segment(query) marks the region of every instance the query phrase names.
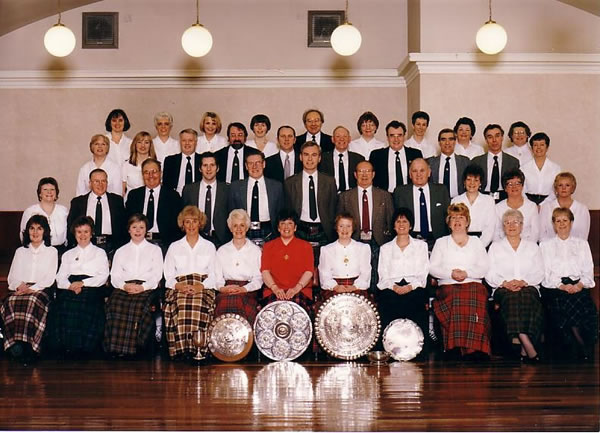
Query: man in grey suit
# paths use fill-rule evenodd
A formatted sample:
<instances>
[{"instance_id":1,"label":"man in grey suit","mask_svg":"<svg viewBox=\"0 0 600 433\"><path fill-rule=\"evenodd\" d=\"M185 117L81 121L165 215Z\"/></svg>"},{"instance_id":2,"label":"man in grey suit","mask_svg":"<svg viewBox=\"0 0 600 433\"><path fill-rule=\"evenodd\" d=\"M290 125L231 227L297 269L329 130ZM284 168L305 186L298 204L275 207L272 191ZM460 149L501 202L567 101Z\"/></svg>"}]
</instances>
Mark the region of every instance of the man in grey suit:
<instances>
[{"instance_id":1,"label":"man in grey suit","mask_svg":"<svg viewBox=\"0 0 600 433\"><path fill-rule=\"evenodd\" d=\"M247 179L235 181L230 185L229 198L229 210L238 209L243 209L247 211L251 221L247 237L259 245L273 237L273 233L277 233L276 218L283 206L283 187L281 182L264 177L265 162L264 153L246 155L245 165L249 175Z\"/></svg>"},{"instance_id":2,"label":"man in grey suit","mask_svg":"<svg viewBox=\"0 0 600 433\"><path fill-rule=\"evenodd\" d=\"M431 170L427 162L421 158L417 158L410 164L409 173L413 185L404 185L396 187L393 195L396 208L404 207L410 209L414 216L414 226L411 231L412 235L427 241L430 251L437 239L448 234L448 228L446 223L447 209L450 204L450 198L445 186L428 182L431 175Z\"/></svg>"},{"instance_id":3,"label":"man in grey suit","mask_svg":"<svg viewBox=\"0 0 600 433\"><path fill-rule=\"evenodd\" d=\"M337 185L338 192L342 192L352 188L356 187L356 179L353 174L354 174L356 166L359 162L364 160L363 156L357 153L349 151L348 148L350 141L350 134L349 130L342 126L337 126L333 132L332 139L335 146L333 151L323 153L318 169L322 172L334 177Z\"/></svg>"},{"instance_id":4,"label":"man in grey suit","mask_svg":"<svg viewBox=\"0 0 600 433\"><path fill-rule=\"evenodd\" d=\"M431 157L427 159L432 172L431 178L433 183L439 183L444 185L448 189L451 199L465 192L463 180L463 172L470 162L469 158L455 154L456 134L453 129L445 128L438 133L438 142L442 153L436 157Z\"/></svg>"},{"instance_id":5,"label":"man in grey suit","mask_svg":"<svg viewBox=\"0 0 600 433\"><path fill-rule=\"evenodd\" d=\"M497 124L488 124L484 130L484 135L488 148L488 152L482 155L473 158L472 162L480 166L484 173L484 178L481 180L484 192L493 196L497 203L507 198L506 192L503 190L501 180L505 173L514 170L519 169L520 164L518 159L502 151L503 138L504 132L501 126Z\"/></svg>"},{"instance_id":6,"label":"man in grey suit","mask_svg":"<svg viewBox=\"0 0 600 433\"><path fill-rule=\"evenodd\" d=\"M231 233L226 222L227 218L229 186L224 182L218 182L216 178L219 170L219 166L213 152L203 152L200 157L200 169L202 176L201 180L185 186L183 190L182 195L184 205L193 205L197 207L207 215L207 222L202 234L209 240L214 243L217 247L226 243L232 238Z\"/></svg>"}]
</instances>

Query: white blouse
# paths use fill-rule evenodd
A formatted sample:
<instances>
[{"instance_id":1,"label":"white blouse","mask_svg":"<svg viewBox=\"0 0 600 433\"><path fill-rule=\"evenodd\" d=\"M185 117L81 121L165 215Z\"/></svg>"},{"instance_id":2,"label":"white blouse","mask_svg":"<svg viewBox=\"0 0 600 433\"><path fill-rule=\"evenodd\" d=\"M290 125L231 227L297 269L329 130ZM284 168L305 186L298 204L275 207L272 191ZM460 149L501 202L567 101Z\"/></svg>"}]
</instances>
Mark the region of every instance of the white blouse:
<instances>
[{"instance_id":1,"label":"white blouse","mask_svg":"<svg viewBox=\"0 0 600 433\"><path fill-rule=\"evenodd\" d=\"M271 141L267 141L267 142L263 151L262 151L266 158L273 155L277 154L279 151L277 144ZM247 140L245 144L253 148L258 149L255 140L251 139L252 140Z\"/></svg>"},{"instance_id":2,"label":"white blouse","mask_svg":"<svg viewBox=\"0 0 600 433\"><path fill-rule=\"evenodd\" d=\"M129 192L134 189L139 187L144 186L144 182L141 168L141 164L139 165L133 165L126 161L123 164L121 171L121 178L122 182L126 183L126 193L125 198L127 198Z\"/></svg>"},{"instance_id":3,"label":"white blouse","mask_svg":"<svg viewBox=\"0 0 600 433\"><path fill-rule=\"evenodd\" d=\"M76 189L76 196L84 195L90 191L90 182L89 175L94 169L99 168L106 172L108 180L107 191L122 196L122 184L121 165L114 162L107 157L100 167L97 167L93 160L89 161L83 165L79 171Z\"/></svg>"},{"instance_id":4,"label":"white blouse","mask_svg":"<svg viewBox=\"0 0 600 433\"><path fill-rule=\"evenodd\" d=\"M570 209L574 216L570 236L582 239L587 241L589 236L590 226L590 213L588 207L582 203L574 199ZM552 221L552 213L555 208L560 207L557 198L550 200L545 200L540 207L539 219L540 227L540 240L543 241L555 237L555 233Z\"/></svg>"},{"instance_id":5,"label":"white blouse","mask_svg":"<svg viewBox=\"0 0 600 433\"><path fill-rule=\"evenodd\" d=\"M392 289L394 283L398 282L404 279L415 289L418 287L425 287L430 266L429 261L428 247L426 242L411 237L409 243L403 251L397 246L395 238L391 241L380 247L378 269L379 281L377 285L380 290L388 289Z\"/></svg>"},{"instance_id":6,"label":"white blouse","mask_svg":"<svg viewBox=\"0 0 600 433\"><path fill-rule=\"evenodd\" d=\"M57 250L53 247L48 247L42 244L37 249L30 245L29 247L21 247L16 250L9 272L7 280L9 290L15 291L22 282L27 283L31 282L36 283L29 287L34 290L42 290L50 286L54 283L58 266L58 255Z\"/></svg>"},{"instance_id":7,"label":"white blouse","mask_svg":"<svg viewBox=\"0 0 600 433\"><path fill-rule=\"evenodd\" d=\"M136 244L131 241L118 249L113 257L111 273L111 283L115 288L122 289L128 280L141 280L145 282L141 283L145 290L153 290L158 286L163 274L163 262L161 248L144 239L141 243Z\"/></svg>"},{"instance_id":8,"label":"white blouse","mask_svg":"<svg viewBox=\"0 0 600 433\"><path fill-rule=\"evenodd\" d=\"M405 142L405 146L422 151L423 158L428 159L426 158L438 156L440 152L437 144L430 143L425 137L420 144L415 140L414 135Z\"/></svg>"},{"instance_id":9,"label":"white blouse","mask_svg":"<svg viewBox=\"0 0 600 433\"><path fill-rule=\"evenodd\" d=\"M482 232L480 239L485 247L491 243L495 233L497 221L495 207L496 206L495 201L490 195L479 193L473 204L471 205L466 192L450 200L452 204L459 203L463 203L469 208L471 221L468 230L474 232Z\"/></svg>"},{"instance_id":10,"label":"white blouse","mask_svg":"<svg viewBox=\"0 0 600 433\"><path fill-rule=\"evenodd\" d=\"M117 143L112 140L112 136L110 132L107 132L106 136L109 139L110 147L107 157L109 159L113 162L117 164L120 168L124 161L128 159L130 155L130 146L132 142L132 139L124 134L122 135L120 143Z\"/></svg>"},{"instance_id":11,"label":"white blouse","mask_svg":"<svg viewBox=\"0 0 600 433\"><path fill-rule=\"evenodd\" d=\"M50 215L45 212L39 203L27 208L23 213L20 225L20 239L23 240L23 232L29 219L34 215L44 215L48 220L50 229L51 243L54 246L64 245L66 243L67 231L67 223L68 209L64 206L56 203L54 209Z\"/></svg>"},{"instance_id":12,"label":"white blouse","mask_svg":"<svg viewBox=\"0 0 600 433\"><path fill-rule=\"evenodd\" d=\"M168 156L176 154L180 152L180 144L178 140L171 137L168 137L167 141L165 142L162 141L159 136L155 136L152 140L157 160L164 164L164 159ZM128 160L128 156L124 159ZM127 160L126 162L123 164L127 164Z\"/></svg>"},{"instance_id":13,"label":"white blouse","mask_svg":"<svg viewBox=\"0 0 600 433\"><path fill-rule=\"evenodd\" d=\"M358 242L352 239L350 243L347 247L337 241L321 247L318 269L321 288L325 290L332 290L338 284L334 278L348 278L357 277L353 285L359 289L365 290L370 286L371 274L371 252L368 244Z\"/></svg>"},{"instance_id":14,"label":"white blouse","mask_svg":"<svg viewBox=\"0 0 600 433\"><path fill-rule=\"evenodd\" d=\"M107 256L104 250L90 243L84 248L77 246L64 253L61 260L61 265L57 275L57 287L60 289L68 289L71 283L68 278L71 275L89 275L90 277L83 280L84 286L89 287L98 287L104 285L108 279L109 273L109 265Z\"/></svg>"},{"instance_id":15,"label":"white blouse","mask_svg":"<svg viewBox=\"0 0 600 433\"><path fill-rule=\"evenodd\" d=\"M555 197L554 182L556 175L560 173L561 169L559 165L547 158L546 159L541 170L539 170L535 162L533 159L521 167L521 170L525 176L525 182L523 190L526 193L545 195L549 195L549 198Z\"/></svg>"},{"instance_id":16,"label":"white blouse","mask_svg":"<svg viewBox=\"0 0 600 433\"><path fill-rule=\"evenodd\" d=\"M595 287L594 276L594 265L590 247L587 241L572 237L563 240L556 236L554 238L544 241L540 245L544 263L545 274L542 284L545 288L557 288L562 284L561 277L569 277L580 280L585 288L591 288Z\"/></svg>"},{"instance_id":17,"label":"white blouse","mask_svg":"<svg viewBox=\"0 0 600 433\"><path fill-rule=\"evenodd\" d=\"M524 220L521 234L521 238L535 242L539 242L539 235L540 229L539 220L538 207L535 203L524 197L523 205L518 209L523 215ZM503 215L509 208L507 202L507 198L497 204L495 208L497 221L495 230L494 241L502 240L505 236L502 220Z\"/></svg>"},{"instance_id":18,"label":"white blouse","mask_svg":"<svg viewBox=\"0 0 600 433\"><path fill-rule=\"evenodd\" d=\"M215 273L216 263L216 249L213 243L201 237L200 236L193 249L189 244L186 237L183 238L171 244L165 257L164 273L165 275L165 284L167 288L174 289L177 282L176 277L195 273L202 275L206 273L207 277L203 282L204 287L214 289L216 286L216 277Z\"/></svg>"},{"instance_id":19,"label":"white blouse","mask_svg":"<svg viewBox=\"0 0 600 433\"><path fill-rule=\"evenodd\" d=\"M209 141L207 140L205 134L199 136L197 141L196 152L201 153L209 151L213 153L227 146L228 142L226 138L220 135L216 135ZM222 170L225 168L221 168Z\"/></svg>"},{"instance_id":20,"label":"white blouse","mask_svg":"<svg viewBox=\"0 0 600 433\"><path fill-rule=\"evenodd\" d=\"M474 143L470 140L469 146L466 148L461 144L457 141L455 147L455 154L465 156L471 159L475 158L477 156L485 154L483 147Z\"/></svg>"},{"instance_id":21,"label":"white blouse","mask_svg":"<svg viewBox=\"0 0 600 433\"><path fill-rule=\"evenodd\" d=\"M374 138L369 141L365 140L362 135L360 137L354 140L349 143L349 151L361 154L364 158L368 160L371 152L376 149L385 148L387 144Z\"/></svg>"},{"instance_id":22,"label":"white blouse","mask_svg":"<svg viewBox=\"0 0 600 433\"><path fill-rule=\"evenodd\" d=\"M513 145L506 147L503 151L508 154L518 159L522 168L525 164L533 159L533 156L531 148L526 142L524 145L520 146Z\"/></svg>"},{"instance_id":23,"label":"white blouse","mask_svg":"<svg viewBox=\"0 0 600 433\"><path fill-rule=\"evenodd\" d=\"M460 247L449 234L437 240L432 251L430 261L430 272L432 276L439 279L439 285L450 284L459 284L471 282L480 282L488 271L490 262L487 254L485 248L479 238L470 235L466 246ZM453 279L451 275L454 269L459 269L467 272L467 277L464 281L460 282Z\"/></svg>"},{"instance_id":24,"label":"white blouse","mask_svg":"<svg viewBox=\"0 0 600 433\"><path fill-rule=\"evenodd\" d=\"M536 243L522 239L516 251L515 251L506 238L502 240L492 243L488 252L490 267L484 279L492 286L494 291L501 286L504 281L517 280L523 280L530 286L534 286L538 288L544 276L544 267L540 248Z\"/></svg>"},{"instance_id":25,"label":"white blouse","mask_svg":"<svg viewBox=\"0 0 600 433\"><path fill-rule=\"evenodd\" d=\"M248 292L257 291L262 287L263 281L260 269L262 252L260 248L247 239L246 243L238 250L232 241L221 246L216 253L216 267L215 271L216 279L216 288L224 287L226 280L249 281L249 283L244 286Z\"/></svg>"}]
</instances>

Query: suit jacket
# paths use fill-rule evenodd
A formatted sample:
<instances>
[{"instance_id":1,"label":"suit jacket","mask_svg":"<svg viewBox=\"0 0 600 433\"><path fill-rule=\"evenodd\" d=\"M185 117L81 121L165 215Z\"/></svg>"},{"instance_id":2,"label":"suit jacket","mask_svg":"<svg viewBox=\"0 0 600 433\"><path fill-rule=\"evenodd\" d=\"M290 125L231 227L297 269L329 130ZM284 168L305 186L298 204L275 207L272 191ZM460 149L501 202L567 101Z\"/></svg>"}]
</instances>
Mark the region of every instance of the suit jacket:
<instances>
[{"instance_id":1,"label":"suit jacket","mask_svg":"<svg viewBox=\"0 0 600 433\"><path fill-rule=\"evenodd\" d=\"M447 209L450 204L449 194L444 185L436 184L429 182L430 202L430 207L429 211L431 219L431 226L430 230L435 240L449 233L448 228L446 223ZM395 208L404 207L410 209L413 213L415 220L417 219L413 203L413 185L397 186L393 194Z\"/></svg>"},{"instance_id":2,"label":"suit jacket","mask_svg":"<svg viewBox=\"0 0 600 433\"><path fill-rule=\"evenodd\" d=\"M162 185L160 191L158 198L157 212L155 216L155 224L157 224L161 238L166 247L176 240L181 238L183 234L177 223L177 218L183 207L181 198L176 191ZM126 203L126 208L128 217L135 213L140 213L144 214L144 207L146 188L147 187L143 186L130 191Z\"/></svg>"},{"instance_id":3,"label":"suit jacket","mask_svg":"<svg viewBox=\"0 0 600 433\"><path fill-rule=\"evenodd\" d=\"M388 242L393 238L392 229L393 223L392 219L394 210L394 206L392 196L388 191L375 187L372 188L373 212L371 216L372 235L378 245L380 246ZM357 240L360 239L360 225L362 210L362 201L359 201L359 197L358 188L353 188L340 194L338 204L338 214L346 212L352 215L355 221L356 229L353 233L353 238Z\"/></svg>"},{"instance_id":4,"label":"suit jacket","mask_svg":"<svg viewBox=\"0 0 600 433\"><path fill-rule=\"evenodd\" d=\"M212 223L215 229L215 235L219 244L222 245L228 242L232 237L231 233L227 225L228 211L228 198L230 186L224 182L217 182L217 190L214 209L212 217ZM183 202L184 205L191 205L198 206L200 186L200 181L185 186L182 192Z\"/></svg>"},{"instance_id":5,"label":"suit jacket","mask_svg":"<svg viewBox=\"0 0 600 433\"><path fill-rule=\"evenodd\" d=\"M501 159L501 163L500 184L501 186L501 180L503 175L508 171L518 169L520 165L520 163L518 159L504 152L500 152ZM484 173L484 179L481 179L482 189L488 192L490 191L486 187L488 174L487 163L488 151L484 154L476 157L472 159L472 163L479 165L482 169Z\"/></svg>"},{"instance_id":6,"label":"suit jacket","mask_svg":"<svg viewBox=\"0 0 600 433\"><path fill-rule=\"evenodd\" d=\"M365 159L362 155L354 152L348 151L348 166L344 168L347 172L348 178L348 184L345 189L350 189L356 187L357 183L354 175L357 164ZM338 160L334 161L334 151L322 153L320 165L318 170L335 178L335 171L334 164L339 164ZM336 180L336 184L338 184L337 179Z\"/></svg>"},{"instance_id":7,"label":"suit jacket","mask_svg":"<svg viewBox=\"0 0 600 433\"><path fill-rule=\"evenodd\" d=\"M230 145L229 145L215 152L215 156L219 169L217 176L217 180L221 182L226 182L227 167L228 159L228 154ZM248 173L245 164L245 157L250 154L256 154L260 152L256 149L251 147L244 144L241 149L243 150L243 155L244 156L240 155L240 163L243 169L244 178L248 178Z\"/></svg>"},{"instance_id":8,"label":"suit jacket","mask_svg":"<svg viewBox=\"0 0 600 433\"><path fill-rule=\"evenodd\" d=\"M318 211L322 226L326 234L327 238L331 241L335 240L334 222L337 202L337 191L334 178L319 172L318 177L317 194L316 198ZM284 186L287 208L293 210L300 216L302 212L302 179L303 173L302 171L286 179ZM308 202L304 205L308 206Z\"/></svg>"},{"instance_id":9,"label":"suit jacket","mask_svg":"<svg viewBox=\"0 0 600 433\"><path fill-rule=\"evenodd\" d=\"M183 155L182 153L178 153L178 154L167 156L164 161L163 168L163 172L162 185L173 189L177 189ZM195 152L193 156L195 169L192 174L192 182L200 181L202 177L200 170L201 161L199 153Z\"/></svg>"},{"instance_id":10,"label":"suit jacket","mask_svg":"<svg viewBox=\"0 0 600 433\"><path fill-rule=\"evenodd\" d=\"M127 222L125 209L122 197L117 194L106 192L111 219L111 228L116 248L122 245L126 242L127 226ZM73 246L77 245L75 239L71 232L72 223L79 217L87 215L87 208L88 198L91 192L76 197L71 200L69 213L67 218L68 236L69 245Z\"/></svg>"},{"instance_id":11,"label":"suit jacket","mask_svg":"<svg viewBox=\"0 0 600 433\"><path fill-rule=\"evenodd\" d=\"M389 152L392 151L388 146L387 148L376 149L371 152L369 159L373 166L375 171L375 176L373 181L373 185L384 190L388 190L388 181L389 177L388 168L388 160ZM414 149L404 146L407 160L407 170L408 170L412 161L418 158L423 158L422 153L419 149ZM406 172L408 185L411 183L410 178Z\"/></svg>"},{"instance_id":12,"label":"suit jacket","mask_svg":"<svg viewBox=\"0 0 600 433\"><path fill-rule=\"evenodd\" d=\"M283 206L284 197L283 188L281 182L264 177L268 199L268 207L270 216L270 220L273 226L275 233L277 233L277 218L279 213ZM234 209L245 209L250 216L250 207L247 202L247 194L249 179L244 179L231 183L229 191L229 212ZM254 186L254 179L252 179L251 185Z\"/></svg>"},{"instance_id":13,"label":"suit jacket","mask_svg":"<svg viewBox=\"0 0 600 433\"><path fill-rule=\"evenodd\" d=\"M278 153L269 157L265 161L266 163L264 172L264 176L278 181L282 183L284 182L284 169L282 161L279 153ZM298 173L302 171L303 167L299 157L299 151L294 151L295 156L293 164L294 164L294 173Z\"/></svg>"},{"instance_id":14,"label":"suit jacket","mask_svg":"<svg viewBox=\"0 0 600 433\"><path fill-rule=\"evenodd\" d=\"M334 147L333 141L331 136L321 131L320 141L321 153L333 151ZM296 137L296 141L294 146L296 151L299 152L302 145L303 144L308 141L311 141L310 134L307 132Z\"/></svg>"},{"instance_id":15,"label":"suit jacket","mask_svg":"<svg viewBox=\"0 0 600 433\"><path fill-rule=\"evenodd\" d=\"M470 164L470 160L467 157L455 154L456 168L457 169L456 176L458 191L459 195L465 192L465 189L463 179L463 173L466 167ZM431 179L432 183L436 183L443 184L443 178L439 179L439 170L442 157L444 157L443 164L445 164L445 154L440 154L439 156L427 158L427 162L429 163L431 170Z\"/></svg>"}]
</instances>

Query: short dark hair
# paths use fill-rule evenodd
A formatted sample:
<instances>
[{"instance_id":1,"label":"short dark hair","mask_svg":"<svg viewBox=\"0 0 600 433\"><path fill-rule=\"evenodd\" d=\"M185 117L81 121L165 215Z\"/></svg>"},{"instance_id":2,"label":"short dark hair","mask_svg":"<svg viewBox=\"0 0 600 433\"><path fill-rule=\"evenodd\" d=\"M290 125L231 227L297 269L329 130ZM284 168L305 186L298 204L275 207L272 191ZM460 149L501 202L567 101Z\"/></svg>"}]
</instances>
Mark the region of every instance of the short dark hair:
<instances>
[{"instance_id":1,"label":"short dark hair","mask_svg":"<svg viewBox=\"0 0 600 433\"><path fill-rule=\"evenodd\" d=\"M282 222L288 220L292 220L296 226L298 223L299 217L295 210L283 208L278 214L277 217L277 225Z\"/></svg>"},{"instance_id":2,"label":"short dark hair","mask_svg":"<svg viewBox=\"0 0 600 433\"><path fill-rule=\"evenodd\" d=\"M366 111L359 117L357 123L357 128L360 135L361 133L361 125L366 122L368 121L372 121L375 125L376 127L376 131L379 127L379 121L375 114L370 111Z\"/></svg>"},{"instance_id":3,"label":"short dark hair","mask_svg":"<svg viewBox=\"0 0 600 433\"><path fill-rule=\"evenodd\" d=\"M421 118L426 120L427 121L427 125L429 126L430 118L429 114L423 111L415 111L417 112L413 113L411 120L412 124L414 125L417 119Z\"/></svg>"},{"instance_id":4,"label":"short dark hair","mask_svg":"<svg viewBox=\"0 0 600 433\"><path fill-rule=\"evenodd\" d=\"M465 169L463 172L462 180L464 185L464 183L468 176L474 176L479 177L480 181L483 182L484 176L484 172L482 168L478 165L476 164L469 164Z\"/></svg>"},{"instance_id":5,"label":"short dark hair","mask_svg":"<svg viewBox=\"0 0 600 433\"><path fill-rule=\"evenodd\" d=\"M414 226L414 216L412 211L408 208L404 207L402 207L395 209L395 210L392 217L392 232L394 232L394 226L397 219L401 217L405 217L409 222L411 230Z\"/></svg>"},{"instance_id":6,"label":"short dark hair","mask_svg":"<svg viewBox=\"0 0 600 433\"><path fill-rule=\"evenodd\" d=\"M218 169L219 165L218 161L214 153L210 151L206 151L200 154L200 165L202 165L204 159L209 158L213 158Z\"/></svg>"},{"instance_id":7,"label":"short dark hair","mask_svg":"<svg viewBox=\"0 0 600 433\"><path fill-rule=\"evenodd\" d=\"M37 188L37 192L38 200L42 201L41 200L40 196L41 194L41 190L43 185L50 184L54 186L56 191L56 197L58 200L59 192L59 188L58 183L55 178L51 177L44 177L39 180Z\"/></svg>"},{"instance_id":8,"label":"short dark hair","mask_svg":"<svg viewBox=\"0 0 600 433\"><path fill-rule=\"evenodd\" d=\"M257 114L252 117L250 124L250 129L253 130L255 124L258 123L263 123L265 124L267 128L267 133L271 128L271 124L270 120L268 116L264 114Z\"/></svg>"},{"instance_id":9,"label":"short dark hair","mask_svg":"<svg viewBox=\"0 0 600 433\"><path fill-rule=\"evenodd\" d=\"M498 124L488 124L485 128L483 132L484 139L488 131L492 129L499 129L504 137L504 131L502 127Z\"/></svg>"},{"instance_id":10,"label":"short dark hair","mask_svg":"<svg viewBox=\"0 0 600 433\"><path fill-rule=\"evenodd\" d=\"M517 177L524 186L525 180L525 176L523 172L519 169L511 169L513 170L509 170L502 175L501 180L502 186L505 190L506 189L506 185L509 180Z\"/></svg>"},{"instance_id":11,"label":"short dark hair","mask_svg":"<svg viewBox=\"0 0 600 433\"><path fill-rule=\"evenodd\" d=\"M256 152L245 152L244 159L245 164L250 156L254 156L259 155L264 162L266 158L264 153L262 151L258 151Z\"/></svg>"},{"instance_id":12,"label":"short dark hair","mask_svg":"<svg viewBox=\"0 0 600 433\"><path fill-rule=\"evenodd\" d=\"M108 115L106 119L105 124L106 131L111 132L112 132L111 120L120 116L122 116L124 120L124 126L123 131L128 131L129 130L131 125L130 124L129 119L123 109L117 108L118 109L113 109Z\"/></svg>"},{"instance_id":13,"label":"short dark hair","mask_svg":"<svg viewBox=\"0 0 600 433\"><path fill-rule=\"evenodd\" d=\"M457 121L453 129L456 134L460 125L466 125L470 127L471 131L471 135L474 136L476 131L475 123L474 122L471 118L466 117L462 117L457 120Z\"/></svg>"},{"instance_id":14,"label":"short dark hair","mask_svg":"<svg viewBox=\"0 0 600 433\"><path fill-rule=\"evenodd\" d=\"M83 215L76 218L71 225L70 230L71 234L75 237L75 230L80 227L86 225L90 227L92 234L94 231L94 226L95 228L94 220L89 216Z\"/></svg>"},{"instance_id":15,"label":"short dark hair","mask_svg":"<svg viewBox=\"0 0 600 433\"><path fill-rule=\"evenodd\" d=\"M90 181L92 176L93 175L97 173L103 173L107 178L108 180L108 175L106 171L100 168L94 168L89 174L88 178L89 178Z\"/></svg>"},{"instance_id":16,"label":"short dark hair","mask_svg":"<svg viewBox=\"0 0 600 433\"><path fill-rule=\"evenodd\" d=\"M277 130L277 136L279 136L280 132L283 128L288 128L292 130L295 137L296 133L295 129L291 126L287 125L281 125Z\"/></svg>"},{"instance_id":17,"label":"short dark hair","mask_svg":"<svg viewBox=\"0 0 600 433\"><path fill-rule=\"evenodd\" d=\"M247 130L245 126L245 125L240 122L233 122L228 125L226 133L227 133L227 137L229 137L230 131L232 127L235 127L242 130L244 133L245 138L247 138L248 134Z\"/></svg>"},{"instance_id":18,"label":"short dark hair","mask_svg":"<svg viewBox=\"0 0 600 433\"><path fill-rule=\"evenodd\" d=\"M445 133L452 133L455 139L456 137L456 133L453 129L449 128L445 128L441 130L440 130L438 134L438 143L441 138L441 135Z\"/></svg>"},{"instance_id":19,"label":"short dark hair","mask_svg":"<svg viewBox=\"0 0 600 433\"><path fill-rule=\"evenodd\" d=\"M156 159L150 158L146 158L148 159L144 160L141 167L142 171L143 171L145 167L149 164L154 164L158 166L159 171L163 170L162 169L161 162Z\"/></svg>"},{"instance_id":20,"label":"short dark hair","mask_svg":"<svg viewBox=\"0 0 600 433\"><path fill-rule=\"evenodd\" d=\"M512 123L509 129L508 136L512 141L512 136L515 128L516 128L520 127L525 129L526 134L528 138L531 136L531 131L528 125L522 121L519 121Z\"/></svg>"},{"instance_id":21,"label":"short dark hair","mask_svg":"<svg viewBox=\"0 0 600 433\"><path fill-rule=\"evenodd\" d=\"M390 128L396 128L394 129L401 128L402 128L405 135L407 130L407 129L405 124L397 120L392 120L387 124L385 129L386 133L386 137L388 134L388 132Z\"/></svg>"},{"instance_id":22,"label":"short dark hair","mask_svg":"<svg viewBox=\"0 0 600 433\"><path fill-rule=\"evenodd\" d=\"M320 145L314 141L307 141L300 146L300 154L306 147L310 147L315 146L319 149L319 154L321 154L322 153Z\"/></svg>"},{"instance_id":23,"label":"short dark hair","mask_svg":"<svg viewBox=\"0 0 600 433\"><path fill-rule=\"evenodd\" d=\"M529 141L531 147L532 146L534 141L539 141L544 140L548 148L550 145L550 139L548 135L544 132L539 132L532 135Z\"/></svg>"},{"instance_id":24,"label":"short dark hair","mask_svg":"<svg viewBox=\"0 0 600 433\"><path fill-rule=\"evenodd\" d=\"M146 227L146 229L148 229L148 225L149 223L147 218L144 214L140 213L134 213L128 218L127 223L127 228L130 228L133 223L138 222L144 222Z\"/></svg>"},{"instance_id":25,"label":"short dark hair","mask_svg":"<svg viewBox=\"0 0 600 433\"><path fill-rule=\"evenodd\" d=\"M23 246L28 248L31 243L31 240L29 234L29 229L33 224L37 224L41 226L44 232L43 237L43 243L47 246L51 246L51 230L49 224L48 219L43 215L36 214L31 216L27 222L25 228L23 232Z\"/></svg>"}]
</instances>

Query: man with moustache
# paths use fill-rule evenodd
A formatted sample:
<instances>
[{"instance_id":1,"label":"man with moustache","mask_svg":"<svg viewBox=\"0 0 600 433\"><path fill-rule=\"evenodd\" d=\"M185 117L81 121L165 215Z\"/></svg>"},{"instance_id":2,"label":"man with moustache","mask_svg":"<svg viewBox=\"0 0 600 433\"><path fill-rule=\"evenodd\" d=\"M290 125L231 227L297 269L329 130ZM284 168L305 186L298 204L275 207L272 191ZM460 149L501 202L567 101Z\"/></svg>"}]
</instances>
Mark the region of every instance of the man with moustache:
<instances>
[{"instance_id":1,"label":"man with moustache","mask_svg":"<svg viewBox=\"0 0 600 433\"><path fill-rule=\"evenodd\" d=\"M301 171L302 171L302 163L300 160L300 152L295 150L294 145L296 141L295 132L294 128L288 125L283 125L278 128L277 134L277 138L280 151L276 154L266 158L264 173L265 177L279 181L283 183L287 178Z\"/></svg>"},{"instance_id":2,"label":"man with moustache","mask_svg":"<svg viewBox=\"0 0 600 433\"><path fill-rule=\"evenodd\" d=\"M470 161L467 157L455 154L456 134L451 128L444 128L438 134L438 141L441 151L440 156L432 157L427 159L432 172L432 182L442 184L446 187L449 192L451 199L465 192L463 180L463 173L466 167L469 165Z\"/></svg>"},{"instance_id":3,"label":"man with moustache","mask_svg":"<svg viewBox=\"0 0 600 433\"><path fill-rule=\"evenodd\" d=\"M215 153L217 164L220 168L217 174L217 180L223 182L230 184L234 181L244 179L248 177L248 173L244 165L245 157L248 154L254 154L259 151L245 144L248 135L246 127L241 122L233 122L228 125L227 130L229 145Z\"/></svg>"},{"instance_id":4,"label":"man with moustache","mask_svg":"<svg viewBox=\"0 0 600 433\"><path fill-rule=\"evenodd\" d=\"M359 162L364 160L363 156L357 153L349 151L348 148L350 141L350 132L344 126L337 126L334 130L332 139L335 146L333 151L323 153L318 170L335 178L338 192L342 192L347 190L356 186L356 179L353 175L355 171L356 166Z\"/></svg>"},{"instance_id":5,"label":"man with moustache","mask_svg":"<svg viewBox=\"0 0 600 433\"><path fill-rule=\"evenodd\" d=\"M194 129L189 128L182 130L179 134L180 139L179 142L181 152L174 155L167 156L164 161L163 180L163 185L176 190L181 195L184 186L200 180L201 176L199 168L200 166L200 154L195 152L198 135Z\"/></svg>"}]
</instances>

